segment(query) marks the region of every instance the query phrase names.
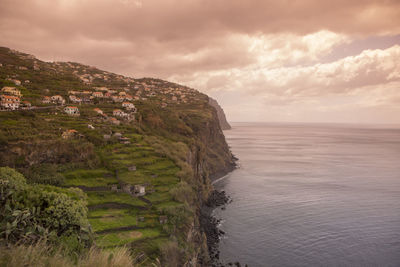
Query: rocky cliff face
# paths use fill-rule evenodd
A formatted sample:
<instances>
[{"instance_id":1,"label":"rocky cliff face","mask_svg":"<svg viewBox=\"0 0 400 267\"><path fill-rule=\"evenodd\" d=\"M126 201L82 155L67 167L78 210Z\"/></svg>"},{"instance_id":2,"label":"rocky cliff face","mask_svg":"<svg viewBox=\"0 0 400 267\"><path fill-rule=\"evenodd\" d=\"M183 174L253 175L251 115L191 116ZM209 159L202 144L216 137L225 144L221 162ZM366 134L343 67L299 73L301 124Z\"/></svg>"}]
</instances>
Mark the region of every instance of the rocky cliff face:
<instances>
[{"instance_id":1,"label":"rocky cliff face","mask_svg":"<svg viewBox=\"0 0 400 267\"><path fill-rule=\"evenodd\" d=\"M226 118L225 114L223 110L216 100L210 97L209 100L209 104L216 109L220 125L222 130L227 130L231 129L231 127L227 121Z\"/></svg>"}]
</instances>

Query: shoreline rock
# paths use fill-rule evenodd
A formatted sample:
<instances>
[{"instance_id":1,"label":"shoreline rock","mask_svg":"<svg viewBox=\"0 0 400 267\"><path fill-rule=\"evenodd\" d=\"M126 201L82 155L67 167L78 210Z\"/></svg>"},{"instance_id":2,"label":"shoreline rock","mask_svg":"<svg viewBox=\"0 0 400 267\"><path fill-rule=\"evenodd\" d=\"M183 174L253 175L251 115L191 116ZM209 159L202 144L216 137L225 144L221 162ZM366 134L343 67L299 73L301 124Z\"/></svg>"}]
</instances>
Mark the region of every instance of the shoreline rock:
<instances>
[{"instance_id":1,"label":"shoreline rock","mask_svg":"<svg viewBox=\"0 0 400 267\"><path fill-rule=\"evenodd\" d=\"M207 244L209 252L210 260L210 265L213 266L220 267L225 266L220 262L219 255L220 253L218 248L219 242L221 238L225 233L217 227L221 221L212 216L212 212L216 207L224 206L233 200L228 196L227 196L225 191L213 190L210 195L207 201L201 210L200 222L207 239Z\"/></svg>"}]
</instances>

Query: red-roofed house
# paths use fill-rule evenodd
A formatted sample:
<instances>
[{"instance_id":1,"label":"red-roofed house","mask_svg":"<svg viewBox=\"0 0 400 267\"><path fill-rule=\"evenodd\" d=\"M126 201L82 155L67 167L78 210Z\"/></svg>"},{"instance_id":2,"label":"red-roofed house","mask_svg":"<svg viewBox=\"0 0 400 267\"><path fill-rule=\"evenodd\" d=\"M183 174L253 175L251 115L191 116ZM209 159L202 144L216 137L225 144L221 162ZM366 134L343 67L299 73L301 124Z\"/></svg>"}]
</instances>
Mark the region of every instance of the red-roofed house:
<instances>
[{"instance_id":1,"label":"red-roofed house","mask_svg":"<svg viewBox=\"0 0 400 267\"><path fill-rule=\"evenodd\" d=\"M4 108L14 110L18 109L20 104L20 98L16 96L1 95L0 98L1 100L0 105Z\"/></svg>"},{"instance_id":2,"label":"red-roofed house","mask_svg":"<svg viewBox=\"0 0 400 267\"><path fill-rule=\"evenodd\" d=\"M124 107L128 110L135 112L136 112L136 108L134 104L130 102L123 102L122 105Z\"/></svg>"},{"instance_id":3,"label":"red-roofed house","mask_svg":"<svg viewBox=\"0 0 400 267\"><path fill-rule=\"evenodd\" d=\"M64 110L67 114L71 115L78 116L80 115L79 110L77 107L73 106L68 106L64 108Z\"/></svg>"}]
</instances>

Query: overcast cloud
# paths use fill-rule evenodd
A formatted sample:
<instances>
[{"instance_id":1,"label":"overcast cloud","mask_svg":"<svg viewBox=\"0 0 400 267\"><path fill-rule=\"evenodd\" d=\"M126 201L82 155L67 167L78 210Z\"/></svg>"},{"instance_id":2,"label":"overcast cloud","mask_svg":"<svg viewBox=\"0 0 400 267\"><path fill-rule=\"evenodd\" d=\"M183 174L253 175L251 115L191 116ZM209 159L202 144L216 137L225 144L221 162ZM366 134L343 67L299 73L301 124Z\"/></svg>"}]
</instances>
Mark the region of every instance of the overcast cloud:
<instances>
[{"instance_id":1,"label":"overcast cloud","mask_svg":"<svg viewBox=\"0 0 400 267\"><path fill-rule=\"evenodd\" d=\"M38 0L0 0L0 45L31 53L44 60L75 61L133 77L157 77L189 85L215 97L225 108L229 121L303 121L385 123L400 123L400 0L357 0L353 1L289 0L276 1L262 0Z\"/></svg>"}]
</instances>

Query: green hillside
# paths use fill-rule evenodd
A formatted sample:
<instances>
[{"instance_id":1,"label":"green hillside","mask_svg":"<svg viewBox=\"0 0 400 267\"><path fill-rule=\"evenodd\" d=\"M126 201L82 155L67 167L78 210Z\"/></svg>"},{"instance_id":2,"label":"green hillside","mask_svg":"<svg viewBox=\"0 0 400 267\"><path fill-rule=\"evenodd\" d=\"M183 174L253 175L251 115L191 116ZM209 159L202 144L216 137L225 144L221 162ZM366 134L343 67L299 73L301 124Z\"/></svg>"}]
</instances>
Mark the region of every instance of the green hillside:
<instances>
[{"instance_id":1,"label":"green hillside","mask_svg":"<svg viewBox=\"0 0 400 267\"><path fill-rule=\"evenodd\" d=\"M0 48L0 88L13 87L22 94L18 108L14 110L8 108L4 99L0 113L0 167L12 167L25 176L28 185L37 186L51 185L55 188L60 188L61 193L69 188L80 188L86 195L87 217L92 235L93 246L107 250L126 246L137 256L134 263L146 266L158 261L168 262L169 257L177 257L182 264L198 258L207 259L204 235L199 228L198 216L199 208L210 192L210 178L232 169L233 161L219 125L215 109L211 107L207 96L191 88L157 79L135 79L111 73L92 67L70 62L43 62L31 56L5 48ZM79 115L67 113L70 106L78 108ZM14 93L5 89L0 94L11 97ZM123 104L132 103L135 108L127 109ZM52 96L60 96L62 100L51 100Z\"/></svg>"}]
</instances>

